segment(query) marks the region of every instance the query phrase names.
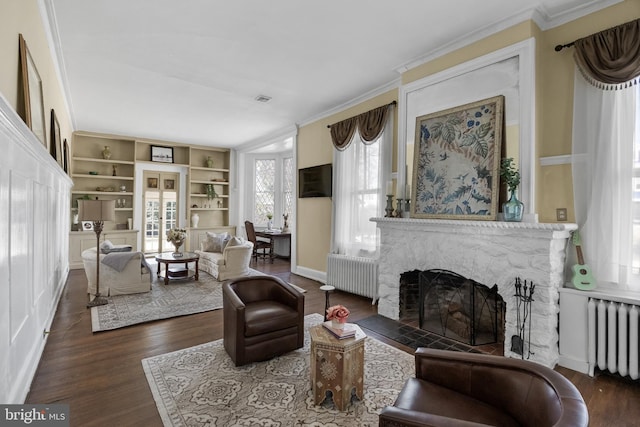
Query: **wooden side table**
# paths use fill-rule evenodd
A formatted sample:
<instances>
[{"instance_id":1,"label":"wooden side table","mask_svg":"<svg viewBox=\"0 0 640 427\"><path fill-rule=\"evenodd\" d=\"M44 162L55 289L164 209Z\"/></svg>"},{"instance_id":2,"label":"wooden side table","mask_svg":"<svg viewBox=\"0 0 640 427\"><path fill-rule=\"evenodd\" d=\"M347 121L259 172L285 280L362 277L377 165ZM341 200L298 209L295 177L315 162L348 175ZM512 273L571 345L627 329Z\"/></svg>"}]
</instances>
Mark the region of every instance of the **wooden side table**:
<instances>
[{"instance_id":1,"label":"wooden side table","mask_svg":"<svg viewBox=\"0 0 640 427\"><path fill-rule=\"evenodd\" d=\"M363 400L364 362L364 345L366 336L356 324L356 334L354 338L338 339L321 325L310 328L311 343L310 362L311 385L314 397L314 403L318 405L324 401L327 391L331 391L334 403L338 410L343 411L350 403L353 388L358 399Z\"/></svg>"}]
</instances>

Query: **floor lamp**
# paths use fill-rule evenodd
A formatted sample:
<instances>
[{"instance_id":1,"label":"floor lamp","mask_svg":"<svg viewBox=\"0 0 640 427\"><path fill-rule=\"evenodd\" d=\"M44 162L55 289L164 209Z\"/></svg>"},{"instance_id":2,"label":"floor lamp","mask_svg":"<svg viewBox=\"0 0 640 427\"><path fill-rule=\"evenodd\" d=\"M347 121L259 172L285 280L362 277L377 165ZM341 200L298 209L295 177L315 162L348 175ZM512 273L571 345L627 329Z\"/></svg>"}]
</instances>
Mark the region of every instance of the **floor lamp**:
<instances>
[{"instance_id":1,"label":"floor lamp","mask_svg":"<svg viewBox=\"0 0 640 427\"><path fill-rule=\"evenodd\" d=\"M115 221L115 200L78 200L78 212L80 221L93 221L93 230L96 235L96 287L95 298L87 304L87 308L108 304L108 300L100 295L99 287L100 271L100 235L103 229L104 221Z\"/></svg>"}]
</instances>

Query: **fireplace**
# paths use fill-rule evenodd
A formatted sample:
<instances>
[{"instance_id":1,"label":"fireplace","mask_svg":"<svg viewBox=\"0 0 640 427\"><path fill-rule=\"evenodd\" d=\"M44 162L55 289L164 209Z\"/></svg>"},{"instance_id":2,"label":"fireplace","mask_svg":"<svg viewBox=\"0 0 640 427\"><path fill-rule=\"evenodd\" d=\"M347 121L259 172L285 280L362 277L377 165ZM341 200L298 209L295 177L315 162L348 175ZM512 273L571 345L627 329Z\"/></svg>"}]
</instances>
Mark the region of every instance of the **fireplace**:
<instances>
[{"instance_id":1,"label":"fireplace","mask_svg":"<svg viewBox=\"0 0 640 427\"><path fill-rule=\"evenodd\" d=\"M509 342L514 335L519 335L516 292L514 278L519 277L536 285L536 298L532 306L530 344L532 356L531 360L553 368L558 362L558 333L559 289L564 281L564 267L567 243L571 231L578 227L574 224L513 223L485 221L465 221L395 218L374 218L381 235L381 244L378 279L379 291L378 314L398 321L401 314L410 313L416 303L411 290L401 291L401 279L405 274L436 269L447 270L480 283L497 286L497 293L504 301L504 331L499 333L498 341ZM522 354L512 351L511 345L504 345L504 356L521 358ZM410 294L401 298L401 292Z\"/></svg>"}]
</instances>

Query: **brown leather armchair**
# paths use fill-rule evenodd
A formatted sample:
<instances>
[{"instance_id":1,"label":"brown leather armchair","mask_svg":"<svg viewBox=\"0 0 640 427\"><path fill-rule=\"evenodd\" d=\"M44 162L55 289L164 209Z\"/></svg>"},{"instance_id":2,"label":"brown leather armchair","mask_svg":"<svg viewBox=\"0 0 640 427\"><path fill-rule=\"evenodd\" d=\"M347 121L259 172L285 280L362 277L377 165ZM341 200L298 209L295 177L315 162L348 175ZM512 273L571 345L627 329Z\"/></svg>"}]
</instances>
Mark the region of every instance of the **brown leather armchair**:
<instances>
[{"instance_id":1,"label":"brown leather armchair","mask_svg":"<svg viewBox=\"0 0 640 427\"><path fill-rule=\"evenodd\" d=\"M259 361L263 361L302 347L304 338L304 295L279 278L271 276L251 276L223 282L223 340L226 351L237 366Z\"/></svg>"},{"instance_id":2,"label":"brown leather armchair","mask_svg":"<svg viewBox=\"0 0 640 427\"><path fill-rule=\"evenodd\" d=\"M589 417L583 398L575 386L558 372L533 362L488 355L419 348L415 353L416 377L408 380L393 406L384 407L379 417L380 426L471 426L486 425L539 427L556 426L587 426Z\"/></svg>"}]
</instances>

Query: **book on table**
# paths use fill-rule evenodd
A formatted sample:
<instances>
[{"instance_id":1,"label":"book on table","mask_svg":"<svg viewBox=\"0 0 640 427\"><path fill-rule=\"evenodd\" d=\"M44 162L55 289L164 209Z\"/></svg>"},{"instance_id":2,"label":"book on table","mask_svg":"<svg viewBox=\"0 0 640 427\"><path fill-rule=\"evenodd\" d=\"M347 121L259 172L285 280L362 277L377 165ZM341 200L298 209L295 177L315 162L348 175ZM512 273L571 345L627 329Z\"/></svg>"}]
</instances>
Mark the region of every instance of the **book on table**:
<instances>
[{"instance_id":1,"label":"book on table","mask_svg":"<svg viewBox=\"0 0 640 427\"><path fill-rule=\"evenodd\" d=\"M345 323L343 329L339 329L332 326L332 321L328 320L330 321L325 321L322 325L336 337L339 339L343 339L347 338L354 337L356 333L355 325L349 323Z\"/></svg>"}]
</instances>

